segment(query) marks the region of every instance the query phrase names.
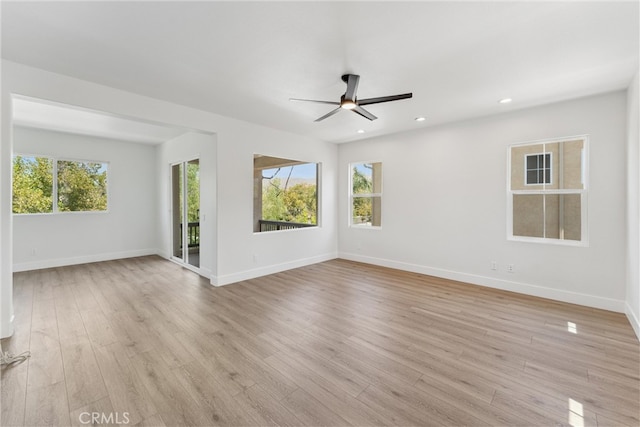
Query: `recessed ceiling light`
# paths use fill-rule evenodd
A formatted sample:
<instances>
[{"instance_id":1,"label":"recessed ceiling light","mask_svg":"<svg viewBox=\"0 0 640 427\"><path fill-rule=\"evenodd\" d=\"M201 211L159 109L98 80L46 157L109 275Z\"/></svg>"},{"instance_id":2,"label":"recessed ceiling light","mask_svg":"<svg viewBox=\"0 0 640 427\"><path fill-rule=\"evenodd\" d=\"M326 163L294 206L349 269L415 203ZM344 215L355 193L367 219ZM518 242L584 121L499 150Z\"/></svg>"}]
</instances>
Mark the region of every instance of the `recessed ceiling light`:
<instances>
[{"instance_id":1,"label":"recessed ceiling light","mask_svg":"<svg viewBox=\"0 0 640 427\"><path fill-rule=\"evenodd\" d=\"M420 122L424 121L427 119L424 117L418 117L414 119L415 121Z\"/></svg>"},{"instance_id":2,"label":"recessed ceiling light","mask_svg":"<svg viewBox=\"0 0 640 427\"><path fill-rule=\"evenodd\" d=\"M499 101L497 101L501 104L507 104L513 101L512 100L511 98L504 98Z\"/></svg>"},{"instance_id":3,"label":"recessed ceiling light","mask_svg":"<svg viewBox=\"0 0 640 427\"><path fill-rule=\"evenodd\" d=\"M366 132L362 129L358 129L360 130L357 130L357 133L362 134Z\"/></svg>"}]
</instances>

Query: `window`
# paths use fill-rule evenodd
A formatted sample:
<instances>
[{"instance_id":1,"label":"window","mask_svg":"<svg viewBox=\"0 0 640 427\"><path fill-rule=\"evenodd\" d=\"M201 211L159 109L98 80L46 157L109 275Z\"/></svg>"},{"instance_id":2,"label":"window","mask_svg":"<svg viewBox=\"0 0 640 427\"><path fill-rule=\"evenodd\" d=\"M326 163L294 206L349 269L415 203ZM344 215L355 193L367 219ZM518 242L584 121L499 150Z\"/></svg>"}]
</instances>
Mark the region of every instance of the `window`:
<instances>
[{"instance_id":1,"label":"window","mask_svg":"<svg viewBox=\"0 0 640 427\"><path fill-rule=\"evenodd\" d=\"M254 159L254 232L263 232L303 228L317 226L318 222L318 186L319 164L255 154Z\"/></svg>"},{"instance_id":2,"label":"window","mask_svg":"<svg viewBox=\"0 0 640 427\"><path fill-rule=\"evenodd\" d=\"M538 241L543 242L587 245L586 211L587 203L587 156L588 140L586 136L582 136L557 140L511 145L509 152L509 166L510 170L508 215L509 223L508 237L513 240Z\"/></svg>"},{"instance_id":3,"label":"window","mask_svg":"<svg viewBox=\"0 0 640 427\"><path fill-rule=\"evenodd\" d=\"M48 157L38 156L15 155L13 159L13 213L20 214L70 212L107 211L107 164L100 162L90 162L66 160L57 160Z\"/></svg>"},{"instance_id":4,"label":"window","mask_svg":"<svg viewBox=\"0 0 640 427\"><path fill-rule=\"evenodd\" d=\"M350 196L351 202L350 204L351 210L350 214L352 226L371 227L381 227L381 221L382 179L382 163L378 162L374 163L358 163L350 164L350 172L351 181L350 186L351 192Z\"/></svg>"},{"instance_id":5,"label":"window","mask_svg":"<svg viewBox=\"0 0 640 427\"><path fill-rule=\"evenodd\" d=\"M530 154L525 156L525 177L527 185L548 184L551 184L551 153L545 153L541 154Z\"/></svg>"}]
</instances>

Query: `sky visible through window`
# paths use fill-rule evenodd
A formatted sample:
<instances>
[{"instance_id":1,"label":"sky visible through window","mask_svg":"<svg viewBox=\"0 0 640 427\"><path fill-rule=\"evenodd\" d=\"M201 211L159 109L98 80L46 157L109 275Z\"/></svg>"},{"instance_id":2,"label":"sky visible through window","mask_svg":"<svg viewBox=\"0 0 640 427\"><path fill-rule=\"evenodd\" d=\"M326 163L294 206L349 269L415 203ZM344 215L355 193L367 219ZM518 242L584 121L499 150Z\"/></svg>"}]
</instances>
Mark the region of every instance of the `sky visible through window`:
<instances>
[{"instance_id":1,"label":"sky visible through window","mask_svg":"<svg viewBox=\"0 0 640 427\"><path fill-rule=\"evenodd\" d=\"M298 165L283 167L278 173L278 168L268 169L263 170L263 177L267 178L270 177L277 177L286 179L290 172L292 167L291 178L297 179L301 179L306 180L315 179L316 175L316 163L307 163Z\"/></svg>"},{"instance_id":2,"label":"sky visible through window","mask_svg":"<svg viewBox=\"0 0 640 427\"><path fill-rule=\"evenodd\" d=\"M366 177L370 180L372 179L372 167L370 163L359 163L354 165L354 168L361 174Z\"/></svg>"}]
</instances>

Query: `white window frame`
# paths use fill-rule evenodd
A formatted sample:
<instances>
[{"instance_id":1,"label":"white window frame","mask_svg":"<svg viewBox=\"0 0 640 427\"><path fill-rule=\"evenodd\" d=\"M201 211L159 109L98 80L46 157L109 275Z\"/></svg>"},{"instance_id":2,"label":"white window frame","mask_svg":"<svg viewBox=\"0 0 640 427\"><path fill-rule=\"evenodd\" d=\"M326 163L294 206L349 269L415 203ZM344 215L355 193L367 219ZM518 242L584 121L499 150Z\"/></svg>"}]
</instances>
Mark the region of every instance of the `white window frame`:
<instances>
[{"instance_id":1,"label":"white window frame","mask_svg":"<svg viewBox=\"0 0 640 427\"><path fill-rule=\"evenodd\" d=\"M551 185L552 185L553 181L553 167L552 169L553 161L553 153L549 152L545 153L544 151L540 153L536 153L526 154L524 157L524 182L525 186ZM549 165L550 175L550 180L547 184L546 182L540 183L528 183L528 164L527 159L531 156L535 156L546 155L547 153L550 157ZM546 171L546 167L541 170ZM539 168L536 170L540 170Z\"/></svg>"},{"instance_id":2,"label":"white window frame","mask_svg":"<svg viewBox=\"0 0 640 427\"><path fill-rule=\"evenodd\" d=\"M111 191L111 186L109 185L110 167L110 162L97 160L86 160L74 158L58 157L50 155L19 153L12 153L12 177L13 175L13 159L15 156L51 159L52 163L52 212L24 213L12 213L12 215L21 216L46 215L77 214L104 214L109 213L111 203L111 199L110 195ZM63 161L83 163L99 163L106 165L107 179L107 207L105 210L95 211L58 211L58 161Z\"/></svg>"},{"instance_id":3,"label":"white window frame","mask_svg":"<svg viewBox=\"0 0 640 427\"><path fill-rule=\"evenodd\" d=\"M379 160L374 161L363 161L351 162L348 166L349 196L348 219L349 227L360 229L378 230L382 229L382 221L380 226L361 224L353 224L353 210L354 198L369 198L373 200L376 196L380 198L380 208L382 212L383 200L383 177L384 173L381 174L381 178L380 187L381 191L377 193L361 193L354 196L353 189L353 169L356 165L377 163L384 164Z\"/></svg>"},{"instance_id":4,"label":"white window frame","mask_svg":"<svg viewBox=\"0 0 640 427\"><path fill-rule=\"evenodd\" d=\"M297 162L302 162L299 164L312 164L316 165L316 224L305 227L278 230L259 232L261 231L253 231L252 235L270 235L278 233L306 232L320 228L322 228L322 221L323 217L322 213L323 204L322 200L323 164L321 161L300 159L294 159L287 155L267 154L261 151L262 152L254 152L252 158L252 162L256 155L286 159ZM252 165L252 172L254 169Z\"/></svg>"},{"instance_id":5,"label":"white window frame","mask_svg":"<svg viewBox=\"0 0 640 427\"><path fill-rule=\"evenodd\" d=\"M507 196L507 239L513 241L570 246L589 247L588 220L589 164L589 135L577 135L575 136L545 139L512 144L507 147L507 180L506 184ZM535 184L544 187L541 189L511 190L511 176L512 148L520 146L560 143L567 141L573 141L579 139L583 140L581 180L582 178L583 189L550 189L544 188L547 184ZM514 196L519 194L539 194L543 195L558 194L579 194L581 197L581 241L558 238L522 236L513 235L513 200ZM525 169L525 179L524 183L526 184L526 166Z\"/></svg>"}]
</instances>

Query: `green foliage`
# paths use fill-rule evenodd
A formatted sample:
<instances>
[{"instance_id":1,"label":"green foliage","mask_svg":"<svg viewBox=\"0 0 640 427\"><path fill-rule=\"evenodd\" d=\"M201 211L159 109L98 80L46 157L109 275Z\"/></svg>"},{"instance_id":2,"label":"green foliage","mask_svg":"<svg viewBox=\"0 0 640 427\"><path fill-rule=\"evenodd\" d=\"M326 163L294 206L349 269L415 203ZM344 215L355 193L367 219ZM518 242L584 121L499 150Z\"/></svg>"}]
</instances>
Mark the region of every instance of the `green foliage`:
<instances>
[{"instance_id":1,"label":"green foliage","mask_svg":"<svg viewBox=\"0 0 640 427\"><path fill-rule=\"evenodd\" d=\"M199 162L189 162L187 165L187 205L188 213L187 218L188 222L199 222L200 198Z\"/></svg>"},{"instance_id":2,"label":"green foliage","mask_svg":"<svg viewBox=\"0 0 640 427\"><path fill-rule=\"evenodd\" d=\"M371 193L373 188L373 183L371 177L366 175L361 172L354 165L352 179L353 190L353 194ZM371 165L364 164L363 166L371 169Z\"/></svg>"},{"instance_id":3,"label":"green foliage","mask_svg":"<svg viewBox=\"0 0 640 427\"><path fill-rule=\"evenodd\" d=\"M369 197L353 197L353 217L354 223L369 223L372 219L372 199ZM368 194L372 192L373 184L371 177L366 175L361 172L354 165L352 177L353 194ZM371 166L365 164L364 167L372 168Z\"/></svg>"},{"instance_id":4,"label":"green foliage","mask_svg":"<svg viewBox=\"0 0 640 427\"><path fill-rule=\"evenodd\" d=\"M317 196L316 185L304 183L300 183L288 188L282 188L282 182L278 177L264 182L262 204L262 219L266 220L316 224L317 222Z\"/></svg>"},{"instance_id":5,"label":"green foliage","mask_svg":"<svg viewBox=\"0 0 640 427\"><path fill-rule=\"evenodd\" d=\"M362 223L370 223L372 220L372 197L353 197L353 220L355 224Z\"/></svg>"},{"instance_id":6,"label":"green foliage","mask_svg":"<svg viewBox=\"0 0 640 427\"><path fill-rule=\"evenodd\" d=\"M68 161L58 161L58 209L60 212L75 211L101 211L107 209L107 178L106 171L101 163L96 163Z\"/></svg>"},{"instance_id":7,"label":"green foliage","mask_svg":"<svg viewBox=\"0 0 640 427\"><path fill-rule=\"evenodd\" d=\"M13 213L47 213L52 212L53 172L53 164L52 159L41 157L31 157L15 156L13 160L13 182L12 186L13 194Z\"/></svg>"},{"instance_id":8,"label":"green foliage","mask_svg":"<svg viewBox=\"0 0 640 427\"><path fill-rule=\"evenodd\" d=\"M88 163L69 161L57 161L57 186L58 196L57 207L59 212L72 211L94 211L107 210L107 180L106 171L101 163ZM15 156L13 160L13 213L53 213L53 188L54 184L53 165L53 160L45 157L35 157Z\"/></svg>"}]
</instances>

